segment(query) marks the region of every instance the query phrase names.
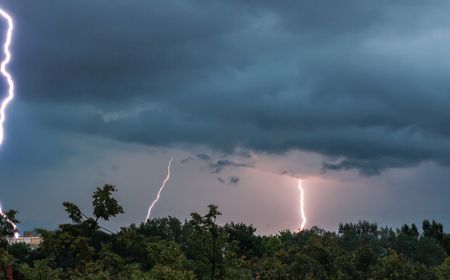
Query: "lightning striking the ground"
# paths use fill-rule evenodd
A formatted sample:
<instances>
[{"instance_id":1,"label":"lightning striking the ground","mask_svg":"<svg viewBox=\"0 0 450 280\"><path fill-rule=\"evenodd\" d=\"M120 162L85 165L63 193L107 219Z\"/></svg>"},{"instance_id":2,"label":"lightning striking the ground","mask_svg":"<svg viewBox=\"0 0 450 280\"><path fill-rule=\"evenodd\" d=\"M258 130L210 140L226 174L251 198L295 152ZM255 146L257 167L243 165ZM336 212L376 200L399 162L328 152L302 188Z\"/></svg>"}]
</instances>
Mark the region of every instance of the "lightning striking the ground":
<instances>
[{"instance_id":1,"label":"lightning striking the ground","mask_svg":"<svg viewBox=\"0 0 450 280\"><path fill-rule=\"evenodd\" d=\"M12 18L9 13L4 10L0 8L0 17L7 22L7 28L3 46L4 59L2 61L0 65L0 71L2 75L5 79L7 83L7 88L8 88L6 97L1 101L0 108L0 145L2 145L4 138L4 125L6 118L6 110L9 104L14 97L15 84L11 74L7 69L7 67L10 62L12 57L10 49L14 27L14 23ZM13 227L14 231L14 237L17 238L19 237L19 232L14 222L7 218L0 207L0 215L2 218L6 217L6 221Z\"/></svg>"},{"instance_id":2,"label":"lightning striking the ground","mask_svg":"<svg viewBox=\"0 0 450 280\"><path fill-rule=\"evenodd\" d=\"M167 169L167 174L160 188L154 201L153 201L148 209L148 211L146 219L145 218L144 222L147 222L149 219L151 215L151 212L153 208L159 200L160 199L160 195L167 183L170 179L171 173L171 165L173 160L173 156L169 161Z\"/></svg>"},{"instance_id":3,"label":"lightning striking the ground","mask_svg":"<svg viewBox=\"0 0 450 280\"><path fill-rule=\"evenodd\" d=\"M14 238L16 238L16 240L19 236L19 232L17 227L16 224L7 217L2 210L1 205L0 208L0 218L6 218L6 222L10 224L12 226L14 233Z\"/></svg>"},{"instance_id":4,"label":"lightning striking the ground","mask_svg":"<svg viewBox=\"0 0 450 280\"><path fill-rule=\"evenodd\" d=\"M306 224L307 220L304 208L304 191L302 187L302 181L300 178L298 181L298 186L300 194L300 208L299 210L301 219L300 230L302 232Z\"/></svg>"}]
</instances>

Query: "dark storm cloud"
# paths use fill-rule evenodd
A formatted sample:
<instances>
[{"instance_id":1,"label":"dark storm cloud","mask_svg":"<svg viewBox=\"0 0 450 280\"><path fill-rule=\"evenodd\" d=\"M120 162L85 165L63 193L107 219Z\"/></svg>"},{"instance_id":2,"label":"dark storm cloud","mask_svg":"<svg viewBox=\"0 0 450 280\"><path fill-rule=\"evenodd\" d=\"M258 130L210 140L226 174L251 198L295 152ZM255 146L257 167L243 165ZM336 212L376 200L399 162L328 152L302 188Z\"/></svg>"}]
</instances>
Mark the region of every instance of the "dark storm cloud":
<instances>
[{"instance_id":1,"label":"dark storm cloud","mask_svg":"<svg viewBox=\"0 0 450 280\"><path fill-rule=\"evenodd\" d=\"M236 184L240 181L240 177L236 176L231 176L229 179L230 184Z\"/></svg>"},{"instance_id":2,"label":"dark storm cloud","mask_svg":"<svg viewBox=\"0 0 450 280\"><path fill-rule=\"evenodd\" d=\"M197 154L197 158L198 158L205 161L210 161L211 159L211 157L209 155L205 154Z\"/></svg>"},{"instance_id":3,"label":"dark storm cloud","mask_svg":"<svg viewBox=\"0 0 450 280\"><path fill-rule=\"evenodd\" d=\"M240 180L240 177L238 176L230 176L228 182L230 184L236 185ZM224 179L221 177L217 177L217 179L220 183L224 184L226 183L225 179Z\"/></svg>"},{"instance_id":4,"label":"dark storm cloud","mask_svg":"<svg viewBox=\"0 0 450 280\"><path fill-rule=\"evenodd\" d=\"M77 151L71 147L66 146L67 141L70 141L70 135L46 128L42 128L35 120L35 115L33 111L33 106L26 106L28 105L14 103L11 110L8 111L6 129L4 142L1 147L0 166L0 180L6 189L9 182L6 182L7 176L23 178L30 176L39 171L36 167L58 166L61 162L61 158L67 158L75 155Z\"/></svg>"},{"instance_id":5,"label":"dark storm cloud","mask_svg":"<svg viewBox=\"0 0 450 280\"><path fill-rule=\"evenodd\" d=\"M252 164L244 163L240 163L225 159L221 159L223 160L218 160L209 164L209 167L212 173L220 173L224 168L229 167L253 167L253 165Z\"/></svg>"},{"instance_id":6,"label":"dark storm cloud","mask_svg":"<svg viewBox=\"0 0 450 280\"><path fill-rule=\"evenodd\" d=\"M401 1L288 1L100 1L27 1L8 3L18 20L14 70L19 80L19 89L25 100L41 111L38 121L53 128L103 136L122 141L156 145L190 144L207 146L223 152L249 150L272 153L284 153L294 149L319 153L329 158L324 164L324 170L357 169L363 174L372 175L390 167L409 167L425 161L432 161L446 166L450 165L450 133L448 129L450 118L450 94L448 48L450 20L445 12L450 6L449 2ZM218 173L223 164L215 163Z\"/></svg>"},{"instance_id":7,"label":"dark storm cloud","mask_svg":"<svg viewBox=\"0 0 450 280\"><path fill-rule=\"evenodd\" d=\"M188 157L183 159L179 162L182 164L190 161L192 161L195 159L193 157Z\"/></svg>"}]
</instances>

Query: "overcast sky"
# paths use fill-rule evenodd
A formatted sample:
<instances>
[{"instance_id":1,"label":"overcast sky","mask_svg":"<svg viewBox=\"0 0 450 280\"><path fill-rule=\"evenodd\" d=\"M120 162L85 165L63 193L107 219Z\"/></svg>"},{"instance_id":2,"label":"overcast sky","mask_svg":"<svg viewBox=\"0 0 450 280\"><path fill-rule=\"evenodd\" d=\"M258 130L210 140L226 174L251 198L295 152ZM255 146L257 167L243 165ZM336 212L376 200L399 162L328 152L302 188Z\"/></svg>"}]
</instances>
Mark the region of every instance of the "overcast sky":
<instances>
[{"instance_id":1,"label":"overcast sky","mask_svg":"<svg viewBox=\"0 0 450 280\"><path fill-rule=\"evenodd\" d=\"M67 199L89 208L91 191L107 182L119 186L118 197L126 213L110 224L113 228L142 221L165 173L168 159L174 155L173 176L154 211L155 216L171 215L184 219L193 211L204 212L208 203L217 203L224 215L221 221L236 220L256 225L261 233L271 233L288 228L295 230L299 225L297 177L304 178L308 223L334 230L339 222L365 219L392 226L434 218L449 225L450 198L450 81L450 22L448 1L293 1L140 0L20 0L2 4L15 18L16 28L13 44L14 55L11 68L17 83L17 97L9 108L5 141L0 152L0 200L4 208L17 208L24 229L42 226L51 228L67 220L61 202Z\"/></svg>"}]
</instances>

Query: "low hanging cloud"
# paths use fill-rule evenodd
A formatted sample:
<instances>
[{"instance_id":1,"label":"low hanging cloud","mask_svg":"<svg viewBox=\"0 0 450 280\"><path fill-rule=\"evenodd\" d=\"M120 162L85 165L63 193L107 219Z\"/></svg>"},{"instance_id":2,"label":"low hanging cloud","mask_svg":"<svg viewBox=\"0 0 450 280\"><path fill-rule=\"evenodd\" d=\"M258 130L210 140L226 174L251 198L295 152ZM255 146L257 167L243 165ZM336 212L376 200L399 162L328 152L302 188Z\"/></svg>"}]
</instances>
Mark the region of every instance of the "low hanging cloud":
<instances>
[{"instance_id":1,"label":"low hanging cloud","mask_svg":"<svg viewBox=\"0 0 450 280\"><path fill-rule=\"evenodd\" d=\"M205 154L199 154L195 155L198 156L196 157L204 161L210 161L211 159L211 157L209 155Z\"/></svg>"},{"instance_id":2,"label":"low hanging cloud","mask_svg":"<svg viewBox=\"0 0 450 280\"><path fill-rule=\"evenodd\" d=\"M236 184L240 181L240 177L236 176L231 176L229 179L229 183L232 184Z\"/></svg>"},{"instance_id":3,"label":"low hanging cloud","mask_svg":"<svg viewBox=\"0 0 450 280\"><path fill-rule=\"evenodd\" d=\"M448 1L379 1L375 4L370 1L352 0L344 3L325 1L207 1L133 1L133 5L120 1L95 1L81 0L74 2L51 0L44 3L26 0L26 4L15 2L7 3L19 21L14 68L24 99L31 107L39 124L48 128L110 138L125 142L157 146L167 146L178 144L208 147L226 154L242 151L281 154L296 150L318 153L329 159L323 165L323 171L355 169L368 176L378 174L387 168L412 166L429 161L450 167L450 134L448 127L450 116L450 84L448 77L450 66L447 62L450 18L443 12L450 8ZM218 173L225 167L247 167L241 164L225 160L209 164L213 173ZM40 15L50 8L54 11L51 18ZM196 155L200 160L212 161L204 155Z\"/></svg>"},{"instance_id":4,"label":"low hanging cloud","mask_svg":"<svg viewBox=\"0 0 450 280\"><path fill-rule=\"evenodd\" d=\"M227 159L221 159L223 160L218 160L214 162L209 163L209 168L211 171L211 173L220 173L224 168L229 167L253 167L254 165L252 164L235 162Z\"/></svg>"},{"instance_id":5,"label":"low hanging cloud","mask_svg":"<svg viewBox=\"0 0 450 280\"><path fill-rule=\"evenodd\" d=\"M230 184L235 185L239 183L240 179L240 177L238 176L230 176L228 180L228 184ZM225 184L227 183L226 180L221 177L217 177L217 179L220 183Z\"/></svg>"},{"instance_id":6,"label":"low hanging cloud","mask_svg":"<svg viewBox=\"0 0 450 280\"><path fill-rule=\"evenodd\" d=\"M183 159L179 162L182 164L186 163L190 161L193 161L195 159L192 157L188 157Z\"/></svg>"}]
</instances>

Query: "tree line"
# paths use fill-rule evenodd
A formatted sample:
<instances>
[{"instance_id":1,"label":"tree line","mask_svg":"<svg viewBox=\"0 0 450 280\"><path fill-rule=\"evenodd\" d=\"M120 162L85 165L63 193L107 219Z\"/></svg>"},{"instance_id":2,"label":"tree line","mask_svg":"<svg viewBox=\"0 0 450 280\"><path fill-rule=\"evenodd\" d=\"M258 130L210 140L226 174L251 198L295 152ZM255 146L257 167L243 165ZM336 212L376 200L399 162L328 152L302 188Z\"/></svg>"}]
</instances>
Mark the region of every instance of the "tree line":
<instances>
[{"instance_id":1,"label":"tree line","mask_svg":"<svg viewBox=\"0 0 450 280\"><path fill-rule=\"evenodd\" d=\"M414 224L393 229L365 221L340 224L337 232L329 231L316 227L299 232L286 230L273 235L258 235L252 225L231 222L224 225L217 224L216 220L221 214L216 205L209 205L205 214L194 213L183 222L174 217L156 218L140 224L121 228L119 232L114 233L101 226L101 222L109 220L125 212L113 195L118 189L112 185L106 185L96 189L92 196L93 214L84 213L76 204L69 202L62 203L72 223L59 225L55 230L35 229L43 240L38 248L34 249L25 244L7 244L5 237L14 235L13 229L7 220L16 221L16 211L10 209L0 220L0 279L54 279L131 280L164 279L168 280L189 279L330 279L338 280L353 279L450 280L450 234L445 233L442 224L435 221L423 221L421 230Z\"/></svg>"}]
</instances>

